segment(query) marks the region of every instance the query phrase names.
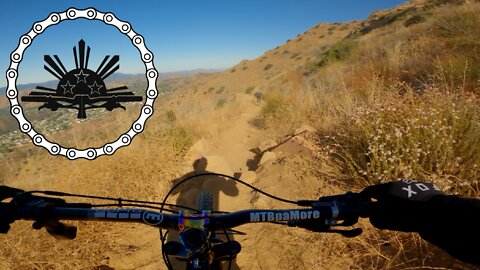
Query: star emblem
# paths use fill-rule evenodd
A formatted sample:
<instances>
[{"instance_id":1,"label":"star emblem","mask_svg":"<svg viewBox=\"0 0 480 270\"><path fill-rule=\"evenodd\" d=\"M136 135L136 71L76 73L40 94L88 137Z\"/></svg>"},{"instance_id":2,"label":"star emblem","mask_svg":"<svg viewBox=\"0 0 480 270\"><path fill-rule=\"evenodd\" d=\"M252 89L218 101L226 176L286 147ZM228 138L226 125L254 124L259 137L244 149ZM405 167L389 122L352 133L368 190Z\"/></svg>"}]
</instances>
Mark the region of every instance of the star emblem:
<instances>
[{"instance_id":1,"label":"star emblem","mask_svg":"<svg viewBox=\"0 0 480 270\"><path fill-rule=\"evenodd\" d=\"M88 75L90 74L84 74L83 72L83 68L82 70L81 68L80 73L76 74L73 75L77 77L77 83L82 82L82 81L86 83L86 77L90 76Z\"/></svg>"},{"instance_id":2,"label":"star emblem","mask_svg":"<svg viewBox=\"0 0 480 270\"><path fill-rule=\"evenodd\" d=\"M69 93L73 95L73 89L75 86L76 85L71 85L69 81L66 81L68 82L64 85L61 85L61 86L64 90L64 94L65 94Z\"/></svg>"},{"instance_id":3,"label":"star emblem","mask_svg":"<svg viewBox=\"0 0 480 270\"><path fill-rule=\"evenodd\" d=\"M93 85L88 85L88 86L91 90L91 95L96 94L100 95L100 89L104 86L97 84L97 83L95 80Z\"/></svg>"}]
</instances>

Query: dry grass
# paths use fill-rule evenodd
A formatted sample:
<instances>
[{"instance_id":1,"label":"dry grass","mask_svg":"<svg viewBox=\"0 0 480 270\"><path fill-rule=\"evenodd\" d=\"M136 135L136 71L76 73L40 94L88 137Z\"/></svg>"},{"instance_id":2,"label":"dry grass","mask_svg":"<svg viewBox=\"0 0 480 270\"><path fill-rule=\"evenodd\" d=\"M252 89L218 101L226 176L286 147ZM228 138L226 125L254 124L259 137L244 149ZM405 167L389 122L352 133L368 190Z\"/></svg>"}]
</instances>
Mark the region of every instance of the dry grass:
<instances>
[{"instance_id":1,"label":"dry grass","mask_svg":"<svg viewBox=\"0 0 480 270\"><path fill-rule=\"evenodd\" d=\"M341 156L349 167L351 172L364 179L370 184L401 178L412 178L434 182L448 192L459 193L472 196L478 194L478 189L480 154L478 142L480 134L480 122L478 116L478 108L479 102L475 96L470 96L441 93L436 89L431 89L418 97L410 92L398 97L396 102L387 102L360 108L347 124L349 128L340 133L337 141L343 152Z\"/></svg>"},{"instance_id":2,"label":"dry grass","mask_svg":"<svg viewBox=\"0 0 480 270\"><path fill-rule=\"evenodd\" d=\"M170 186L170 181L180 174L178 165L183 159L183 155L193 142L193 135L188 133L180 123L169 123L165 120L149 123L151 127L134 139L128 151L120 150L114 155L108 158L101 157L94 161L79 160L74 162L51 156L43 152L33 149L25 164L12 164L5 176L9 180L7 184L26 189L45 189L88 194L102 195L145 200L161 200ZM128 247L118 246L119 240L125 237L125 233L138 229L137 225L98 223L72 222L79 230L77 238L73 241L60 241L53 238L44 231L32 231L30 222L15 222L8 235L0 236L3 244L0 250L0 265L5 269L91 269L95 266L108 265L108 252L128 252Z\"/></svg>"}]
</instances>

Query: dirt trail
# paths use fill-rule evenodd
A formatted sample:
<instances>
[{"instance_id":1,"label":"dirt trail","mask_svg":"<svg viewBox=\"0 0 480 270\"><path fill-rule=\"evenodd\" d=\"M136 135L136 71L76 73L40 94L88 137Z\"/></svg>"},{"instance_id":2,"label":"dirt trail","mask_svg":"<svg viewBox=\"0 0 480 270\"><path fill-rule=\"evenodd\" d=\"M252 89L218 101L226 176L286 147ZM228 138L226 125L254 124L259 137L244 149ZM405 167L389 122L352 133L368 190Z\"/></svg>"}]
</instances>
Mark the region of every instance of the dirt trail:
<instances>
[{"instance_id":1,"label":"dirt trail","mask_svg":"<svg viewBox=\"0 0 480 270\"><path fill-rule=\"evenodd\" d=\"M249 121L255 117L260 111L260 106L254 103L253 97L242 94L237 94L236 96L237 106L243 111L233 123L230 128L224 130L212 143L212 153L219 155L224 157L228 163L236 172L247 171L247 160L251 159L255 156L250 150L258 145L258 130L248 123Z\"/></svg>"},{"instance_id":2,"label":"dirt trail","mask_svg":"<svg viewBox=\"0 0 480 270\"><path fill-rule=\"evenodd\" d=\"M216 172L239 176L249 182L254 182L255 174L248 171L247 161L253 159L256 155L249 150L256 147L261 139L257 130L248 123L260 112L260 105L255 103L253 96L238 93L235 97L235 106L243 112L232 120L226 128L213 137L207 140L203 139L196 143L185 157L185 164L190 167L197 160L203 157L206 161L206 171ZM109 266L115 269L166 269L161 258L160 245L157 232L153 232L151 228L145 228L145 226L138 226L133 230L129 230L124 238L118 240L118 245L129 251L122 254L117 251L113 251L108 254L109 260ZM215 179L208 179L188 187L180 193L177 202L187 205L195 206L198 194L202 191L210 191L214 194L218 209L228 211L232 211L244 208L251 208L251 191L233 182L220 183ZM186 171L186 175L193 172Z\"/></svg>"},{"instance_id":3,"label":"dirt trail","mask_svg":"<svg viewBox=\"0 0 480 270\"><path fill-rule=\"evenodd\" d=\"M313 174L312 166L316 166L309 155L295 154L302 152L300 148L290 151L297 146L282 146L288 150L275 152L275 157L251 171L248 165L256 156L250 149L257 148L264 139L260 131L256 129L248 123L260 112L260 107L251 96L240 94L235 96L235 105L242 113L230 121L222 131L208 139L202 139L195 143L185 157L185 175L179 179L195 173L208 171L234 175L272 194L290 199L312 198L318 195L318 187L326 193L335 192L332 187L318 180L318 176ZM317 249L309 246L298 246L299 239L310 237L305 231L269 224L249 224L235 228L248 234L245 235L233 235L234 239L241 243L242 251L231 269L313 269L320 254ZM196 207L198 195L204 190L214 193L215 209L227 211L256 208L287 208L293 206L277 202L257 194L246 187L235 182L213 177L186 184L180 192L176 194L178 204ZM108 253L110 267L117 269L165 269L161 256L159 235L150 228L139 226L129 231L126 237L118 240L119 250ZM174 264L179 270L183 267Z\"/></svg>"},{"instance_id":4,"label":"dirt trail","mask_svg":"<svg viewBox=\"0 0 480 270\"><path fill-rule=\"evenodd\" d=\"M256 104L253 97L245 94L236 94L232 105L240 112L235 118L230 120L220 132L207 140L203 139L196 143L186 155L186 163L192 163L194 159L204 156L214 157L217 163L209 162L207 170L213 166L221 172L238 172L247 171L247 161L253 158L255 154L248 150L258 146L259 139L259 131L249 124L249 121L255 117L260 112L260 105ZM222 164L217 164L220 158Z\"/></svg>"}]
</instances>

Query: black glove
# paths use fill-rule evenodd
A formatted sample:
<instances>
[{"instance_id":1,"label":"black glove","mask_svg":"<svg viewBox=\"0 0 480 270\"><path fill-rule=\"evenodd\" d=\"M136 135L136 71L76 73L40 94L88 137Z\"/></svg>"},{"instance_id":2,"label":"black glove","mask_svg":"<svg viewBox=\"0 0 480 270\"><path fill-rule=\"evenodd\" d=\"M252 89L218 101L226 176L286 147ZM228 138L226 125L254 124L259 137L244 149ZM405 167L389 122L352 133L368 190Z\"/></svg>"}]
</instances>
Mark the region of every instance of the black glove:
<instances>
[{"instance_id":1,"label":"black glove","mask_svg":"<svg viewBox=\"0 0 480 270\"><path fill-rule=\"evenodd\" d=\"M434 185L410 180L401 181L371 186L361 192L364 198L377 200L367 214L370 218L371 223L377 228L409 232L418 232L422 238L445 250L456 258L480 266L480 257L478 253L478 243L480 243L480 200L463 198L455 196L447 196Z\"/></svg>"},{"instance_id":2,"label":"black glove","mask_svg":"<svg viewBox=\"0 0 480 270\"><path fill-rule=\"evenodd\" d=\"M431 216L433 205L429 202L434 196L443 195L442 191L432 184L420 182L413 180L403 180L399 181L376 185L368 187L360 193L365 198L376 200L368 215L372 224L377 228L409 232L419 232L430 225L431 221Z\"/></svg>"},{"instance_id":3,"label":"black glove","mask_svg":"<svg viewBox=\"0 0 480 270\"><path fill-rule=\"evenodd\" d=\"M12 198L24 192L24 190L23 190L2 185L0 187L0 201L4 201L3 200L8 198Z\"/></svg>"},{"instance_id":4,"label":"black glove","mask_svg":"<svg viewBox=\"0 0 480 270\"><path fill-rule=\"evenodd\" d=\"M13 215L14 215L14 208L11 203L2 203L1 200L2 201L9 198L13 198L18 195L24 192L23 190L9 187L7 186L2 186L4 185L0 186L0 234L1 233L7 233L10 228L10 224L14 222L15 219Z\"/></svg>"}]
</instances>

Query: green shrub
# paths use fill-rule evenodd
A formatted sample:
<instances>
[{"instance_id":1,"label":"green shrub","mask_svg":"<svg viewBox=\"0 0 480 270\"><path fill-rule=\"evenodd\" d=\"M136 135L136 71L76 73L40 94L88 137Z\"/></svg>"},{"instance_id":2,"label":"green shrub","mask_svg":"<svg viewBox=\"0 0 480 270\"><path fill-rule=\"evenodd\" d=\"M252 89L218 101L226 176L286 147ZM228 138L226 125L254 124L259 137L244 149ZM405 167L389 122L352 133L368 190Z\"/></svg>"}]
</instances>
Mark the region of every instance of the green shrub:
<instances>
[{"instance_id":1,"label":"green shrub","mask_svg":"<svg viewBox=\"0 0 480 270\"><path fill-rule=\"evenodd\" d=\"M443 59L436 65L437 71L437 78L434 78L444 84L459 86L465 89L473 89L480 81L480 57L475 55L455 55L450 57Z\"/></svg>"},{"instance_id":2,"label":"green shrub","mask_svg":"<svg viewBox=\"0 0 480 270\"><path fill-rule=\"evenodd\" d=\"M227 101L227 99L223 98L219 100L218 101L216 105L216 109L220 109L224 107Z\"/></svg>"},{"instance_id":3,"label":"green shrub","mask_svg":"<svg viewBox=\"0 0 480 270\"><path fill-rule=\"evenodd\" d=\"M317 62L317 67L322 67L331 62L337 61L341 61L347 59L357 47L358 45L359 44L355 41L350 39L345 39L341 41L340 41L335 44L322 54L321 54L319 58L320 58Z\"/></svg>"},{"instance_id":4,"label":"green shrub","mask_svg":"<svg viewBox=\"0 0 480 270\"><path fill-rule=\"evenodd\" d=\"M250 121L250 123L251 125L259 129L265 129L266 127L266 123L265 118L259 117L257 117Z\"/></svg>"},{"instance_id":5,"label":"green shrub","mask_svg":"<svg viewBox=\"0 0 480 270\"><path fill-rule=\"evenodd\" d=\"M264 70L268 70L272 68L273 65L271 64L267 64L264 68Z\"/></svg>"},{"instance_id":6,"label":"green shrub","mask_svg":"<svg viewBox=\"0 0 480 270\"><path fill-rule=\"evenodd\" d=\"M251 87L248 87L245 91L246 94L251 94L255 87L253 86L249 86Z\"/></svg>"},{"instance_id":7,"label":"green shrub","mask_svg":"<svg viewBox=\"0 0 480 270\"><path fill-rule=\"evenodd\" d=\"M183 127L175 126L176 127L167 128L160 130L159 137L166 141L170 143L172 148L180 153L185 153L189 149L190 149L193 144L195 140L195 137Z\"/></svg>"},{"instance_id":8,"label":"green shrub","mask_svg":"<svg viewBox=\"0 0 480 270\"><path fill-rule=\"evenodd\" d=\"M480 15L478 12L479 8L472 10L467 9L455 10L447 15L437 19L434 24L433 33L436 34L442 38L446 38L451 46L456 50L471 50L478 50L480 46L480 27L478 27L480 20Z\"/></svg>"},{"instance_id":9,"label":"green shrub","mask_svg":"<svg viewBox=\"0 0 480 270\"><path fill-rule=\"evenodd\" d=\"M215 93L218 94L222 93L224 91L225 87L223 86L222 86L216 90Z\"/></svg>"},{"instance_id":10,"label":"green shrub","mask_svg":"<svg viewBox=\"0 0 480 270\"><path fill-rule=\"evenodd\" d=\"M210 87L207 91L209 92L207 93L210 93L214 91L216 89L214 87Z\"/></svg>"},{"instance_id":11,"label":"green shrub","mask_svg":"<svg viewBox=\"0 0 480 270\"><path fill-rule=\"evenodd\" d=\"M168 110L165 114L166 119L168 123L173 123L177 120L175 112L172 110Z\"/></svg>"},{"instance_id":12,"label":"green shrub","mask_svg":"<svg viewBox=\"0 0 480 270\"><path fill-rule=\"evenodd\" d=\"M382 28L392 23L401 18L403 18L414 11L416 7L411 7L400 11L392 12L388 13L377 18L369 21L367 25L363 25L363 28L360 29L359 32L360 35L364 35L370 32L375 29Z\"/></svg>"},{"instance_id":13,"label":"green shrub","mask_svg":"<svg viewBox=\"0 0 480 270\"><path fill-rule=\"evenodd\" d=\"M278 91L274 91L268 93L263 96L263 105L260 112L259 116L254 119L252 123L255 127L263 129L268 128L273 126L277 129L281 126L288 126L291 124L290 118L294 111L294 107L287 97Z\"/></svg>"},{"instance_id":14,"label":"green shrub","mask_svg":"<svg viewBox=\"0 0 480 270\"><path fill-rule=\"evenodd\" d=\"M421 15L417 14L412 16L406 20L405 19L404 25L405 27L409 27L409 26L423 22L427 19Z\"/></svg>"}]
</instances>

